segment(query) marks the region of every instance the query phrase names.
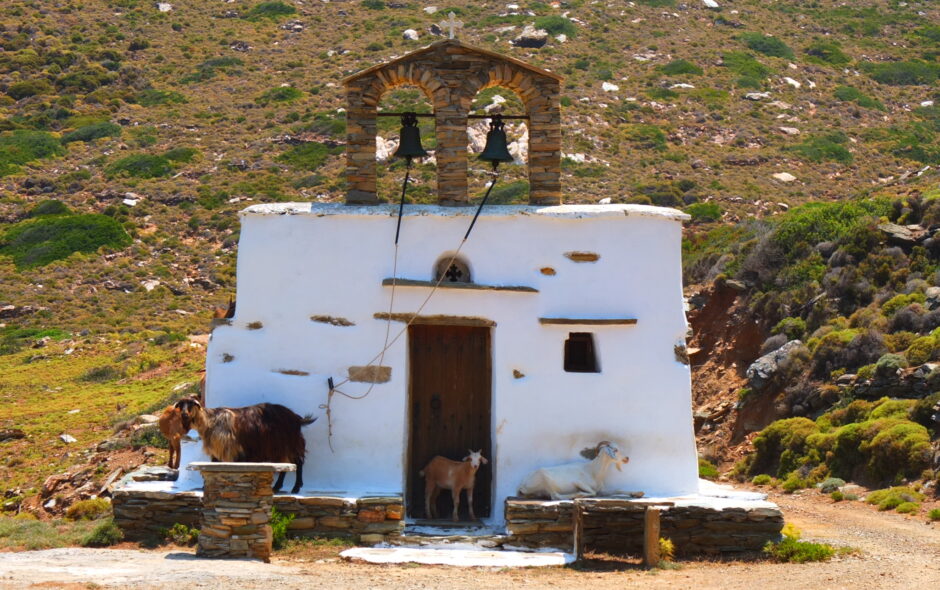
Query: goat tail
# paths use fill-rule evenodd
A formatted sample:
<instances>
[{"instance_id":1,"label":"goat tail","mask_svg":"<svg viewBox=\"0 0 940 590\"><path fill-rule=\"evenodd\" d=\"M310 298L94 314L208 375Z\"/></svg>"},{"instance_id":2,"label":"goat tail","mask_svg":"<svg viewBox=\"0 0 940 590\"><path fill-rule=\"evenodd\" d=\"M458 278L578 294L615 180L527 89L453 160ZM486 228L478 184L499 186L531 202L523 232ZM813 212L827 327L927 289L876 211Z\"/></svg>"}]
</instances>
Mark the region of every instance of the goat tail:
<instances>
[{"instance_id":1,"label":"goat tail","mask_svg":"<svg viewBox=\"0 0 940 590\"><path fill-rule=\"evenodd\" d=\"M305 426L309 425L313 423L317 420L317 417L312 416L312 414L307 414L301 418L301 423L300 421L301 426Z\"/></svg>"}]
</instances>

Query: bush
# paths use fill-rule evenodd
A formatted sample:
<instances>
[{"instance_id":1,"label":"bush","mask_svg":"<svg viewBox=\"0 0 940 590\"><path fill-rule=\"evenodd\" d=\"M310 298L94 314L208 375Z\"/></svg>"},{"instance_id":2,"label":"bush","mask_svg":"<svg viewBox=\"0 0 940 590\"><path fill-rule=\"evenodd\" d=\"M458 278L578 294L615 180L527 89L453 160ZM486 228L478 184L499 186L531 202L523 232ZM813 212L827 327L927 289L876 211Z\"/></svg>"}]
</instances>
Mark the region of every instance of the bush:
<instances>
[{"instance_id":1,"label":"bush","mask_svg":"<svg viewBox=\"0 0 940 590\"><path fill-rule=\"evenodd\" d=\"M752 50L770 56L792 59L794 56L793 51L782 41L775 37L753 32L748 32L740 35L739 39L747 45Z\"/></svg>"},{"instance_id":2,"label":"bush","mask_svg":"<svg viewBox=\"0 0 940 590\"><path fill-rule=\"evenodd\" d=\"M838 86L834 92L834 96L840 100L846 102L854 102L860 106L866 108L870 108L885 111L886 109L883 103L864 94L860 91L852 87L846 86Z\"/></svg>"},{"instance_id":3,"label":"bush","mask_svg":"<svg viewBox=\"0 0 940 590\"><path fill-rule=\"evenodd\" d=\"M91 368L80 376L79 380L87 382L94 382L99 383L117 380L123 378L125 375L124 371L113 365L105 365L97 367Z\"/></svg>"},{"instance_id":4,"label":"bush","mask_svg":"<svg viewBox=\"0 0 940 590\"><path fill-rule=\"evenodd\" d=\"M187 102L186 98L179 92L153 89L146 89L137 94L135 99L138 104L148 107L169 104L179 104Z\"/></svg>"},{"instance_id":5,"label":"bush","mask_svg":"<svg viewBox=\"0 0 940 590\"><path fill-rule=\"evenodd\" d=\"M699 456L698 463L698 471L699 477L706 479L717 479L719 475L717 467L705 458Z\"/></svg>"},{"instance_id":6,"label":"bush","mask_svg":"<svg viewBox=\"0 0 940 590\"><path fill-rule=\"evenodd\" d=\"M844 495L841 491L837 490L830 493L830 498L835 502L840 502L846 499Z\"/></svg>"},{"instance_id":7,"label":"bush","mask_svg":"<svg viewBox=\"0 0 940 590\"><path fill-rule=\"evenodd\" d=\"M177 148L174 148L164 153L162 157L168 160L172 161L188 163L192 161L200 152L194 148L181 147Z\"/></svg>"},{"instance_id":8,"label":"bush","mask_svg":"<svg viewBox=\"0 0 940 590\"><path fill-rule=\"evenodd\" d=\"M823 63L833 65L843 65L851 62L851 58L842 51L840 46L837 42L821 41L816 41L807 47L804 51L808 57L808 61L816 63Z\"/></svg>"},{"instance_id":9,"label":"bush","mask_svg":"<svg viewBox=\"0 0 940 590\"><path fill-rule=\"evenodd\" d=\"M835 549L827 544L799 541L791 537L787 537L779 543L768 543L764 548L764 552L778 561L788 563L799 563L823 561L828 561L835 553Z\"/></svg>"},{"instance_id":10,"label":"bush","mask_svg":"<svg viewBox=\"0 0 940 590\"><path fill-rule=\"evenodd\" d=\"M147 179L167 176L172 173L173 169L168 159L164 156L159 156L147 154L132 154L116 161L106 168L106 172L109 177L122 176L128 176Z\"/></svg>"},{"instance_id":11,"label":"bush","mask_svg":"<svg viewBox=\"0 0 940 590\"><path fill-rule=\"evenodd\" d=\"M689 214L694 222L705 222L718 221L722 215L722 208L716 203L708 202L706 203L694 203L685 208L685 212Z\"/></svg>"},{"instance_id":12,"label":"bush","mask_svg":"<svg viewBox=\"0 0 940 590\"><path fill-rule=\"evenodd\" d=\"M196 544L200 533L199 529L179 523L176 523L168 529L161 529L161 536L168 542L181 546L192 546Z\"/></svg>"},{"instance_id":13,"label":"bush","mask_svg":"<svg viewBox=\"0 0 940 590\"><path fill-rule=\"evenodd\" d=\"M277 161L285 163L295 168L310 171L316 171L326 160L329 155L337 153L343 148L331 148L321 143L315 142L311 142L295 146L276 158Z\"/></svg>"},{"instance_id":14,"label":"bush","mask_svg":"<svg viewBox=\"0 0 940 590\"><path fill-rule=\"evenodd\" d=\"M560 15L553 15L535 18L535 29L545 29L550 35L555 36L563 34L570 38L574 38L577 34L577 29L572 21Z\"/></svg>"},{"instance_id":15,"label":"bush","mask_svg":"<svg viewBox=\"0 0 940 590\"><path fill-rule=\"evenodd\" d=\"M853 155L844 145L849 140L843 132L836 132L824 135L809 137L801 143L784 149L786 151L793 151L804 158L813 162L834 161L847 164L853 160Z\"/></svg>"},{"instance_id":16,"label":"bush","mask_svg":"<svg viewBox=\"0 0 940 590\"><path fill-rule=\"evenodd\" d=\"M909 294L900 294L893 297L887 301L882 305L882 313L887 317L891 317L900 310L914 303L925 303L926 299L925 294L917 292Z\"/></svg>"},{"instance_id":17,"label":"bush","mask_svg":"<svg viewBox=\"0 0 940 590\"><path fill-rule=\"evenodd\" d=\"M279 1L269 1L258 4L248 11L244 17L245 19L255 21L263 19L271 19L275 20L295 14L298 11L294 7Z\"/></svg>"},{"instance_id":18,"label":"bush","mask_svg":"<svg viewBox=\"0 0 940 590\"><path fill-rule=\"evenodd\" d=\"M808 487L808 483L805 479L800 477L796 472L792 472L781 485L781 489L786 493L792 493L798 490Z\"/></svg>"},{"instance_id":19,"label":"bush","mask_svg":"<svg viewBox=\"0 0 940 590\"><path fill-rule=\"evenodd\" d=\"M274 549L280 549L284 544L287 538L287 532L290 522L295 518L295 514L288 514L282 513L274 506L271 513L270 525L272 530L273 546Z\"/></svg>"},{"instance_id":20,"label":"bush","mask_svg":"<svg viewBox=\"0 0 940 590\"><path fill-rule=\"evenodd\" d=\"M814 422L806 418L798 417L776 421L760 432L754 440L755 452L748 457L748 474L755 475L762 473L776 473L778 477L784 477L797 467L797 459L804 454L807 437L819 431Z\"/></svg>"},{"instance_id":21,"label":"bush","mask_svg":"<svg viewBox=\"0 0 940 590\"><path fill-rule=\"evenodd\" d=\"M53 86L46 80L42 78L27 80L13 83L7 89L6 93L15 100L19 100L30 97L40 95L49 94L53 92Z\"/></svg>"},{"instance_id":22,"label":"bush","mask_svg":"<svg viewBox=\"0 0 940 590\"><path fill-rule=\"evenodd\" d=\"M684 59L677 59L656 69L666 75L703 75L703 69L691 62Z\"/></svg>"},{"instance_id":23,"label":"bush","mask_svg":"<svg viewBox=\"0 0 940 590\"><path fill-rule=\"evenodd\" d=\"M291 102L300 98L303 96L303 92L296 88L288 86L282 86L267 90L254 101L262 105L266 105L272 102Z\"/></svg>"},{"instance_id":24,"label":"bush","mask_svg":"<svg viewBox=\"0 0 940 590\"><path fill-rule=\"evenodd\" d=\"M108 122L103 122L83 126L62 136L61 143L64 144L76 141L88 142L103 137L118 137L121 133L121 126L114 123Z\"/></svg>"},{"instance_id":25,"label":"bush","mask_svg":"<svg viewBox=\"0 0 940 590\"><path fill-rule=\"evenodd\" d=\"M234 57L220 57L207 60L197 66L196 72L182 78L181 83L203 82L212 78L220 71L227 72L233 68L245 64L241 59Z\"/></svg>"},{"instance_id":26,"label":"bush","mask_svg":"<svg viewBox=\"0 0 940 590\"><path fill-rule=\"evenodd\" d=\"M47 131L17 130L0 133L0 177L13 174L19 171L21 166L32 161L51 157L62 154L64 151L58 139Z\"/></svg>"},{"instance_id":27,"label":"bush","mask_svg":"<svg viewBox=\"0 0 940 590\"><path fill-rule=\"evenodd\" d=\"M659 151L666 151L666 135L660 128L655 125L649 124L633 124L626 126L624 135L626 140L634 144L635 147L642 149L649 149Z\"/></svg>"},{"instance_id":28,"label":"bush","mask_svg":"<svg viewBox=\"0 0 940 590\"><path fill-rule=\"evenodd\" d=\"M123 532L114 524L113 519L108 518L97 525L81 542L82 546L89 547L104 547L116 544L123 540Z\"/></svg>"},{"instance_id":29,"label":"bush","mask_svg":"<svg viewBox=\"0 0 940 590\"><path fill-rule=\"evenodd\" d=\"M362 0L362 6L369 9L374 10L385 10L386 6L383 0Z\"/></svg>"},{"instance_id":30,"label":"bush","mask_svg":"<svg viewBox=\"0 0 940 590\"><path fill-rule=\"evenodd\" d=\"M905 503L919 502L924 500L924 495L919 493L909 487L897 486L895 487L879 490L872 492L866 497L865 501L870 504L875 505L882 511L895 509Z\"/></svg>"},{"instance_id":31,"label":"bush","mask_svg":"<svg viewBox=\"0 0 940 590\"><path fill-rule=\"evenodd\" d=\"M753 477L751 481L752 485L762 486L771 484L772 480L771 476L766 474L760 474Z\"/></svg>"},{"instance_id":32,"label":"bush","mask_svg":"<svg viewBox=\"0 0 940 590\"><path fill-rule=\"evenodd\" d=\"M804 337L806 330L806 322L802 318L796 317L788 317L779 321L772 330L772 334L784 334L788 340L796 340Z\"/></svg>"},{"instance_id":33,"label":"bush","mask_svg":"<svg viewBox=\"0 0 940 590\"><path fill-rule=\"evenodd\" d=\"M937 345L935 338L928 336L916 339L904 353L910 365L915 366L924 364L934 359L936 355Z\"/></svg>"},{"instance_id":34,"label":"bush","mask_svg":"<svg viewBox=\"0 0 940 590\"><path fill-rule=\"evenodd\" d=\"M823 481L819 486L822 493L831 493L836 491L842 486L846 484L845 480L839 478L831 477Z\"/></svg>"},{"instance_id":35,"label":"bush","mask_svg":"<svg viewBox=\"0 0 940 590\"><path fill-rule=\"evenodd\" d=\"M71 214L70 209L62 202L54 199L50 199L41 202L31 209L27 217L37 217L55 215Z\"/></svg>"},{"instance_id":36,"label":"bush","mask_svg":"<svg viewBox=\"0 0 940 590\"><path fill-rule=\"evenodd\" d=\"M940 77L940 64L920 61L905 61L903 62L871 63L862 63L862 69L873 79L879 83L898 86L907 85L931 85Z\"/></svg>"},{"instance_id":37,"label":"bush","mask_svg":"<svg viewBox=\"0 0 940 590\"><path fill-rule=\"evenodd\" d=\"M773 73L772 69L762 64L751 55L744 52L729 52L722 55L723 65L733 72L741 76L758 80L768 77Z\"/></svg>"},{"instance_id":38,"label":"bush","mask_svg":"<svg viewBox=\"0 0 940 590\"><path fill-rule=\"evenodd\" d=\"M931 509L928 513L928 517L931 521L935 521L940 520L940 508L934 508L936 509Z\"/></svg>"},{"instance_id":39,"label":"bush","mask_svg":"<svg viewBox=\"0 0 940 590\"><path fill-rule=\"evenodd\" d=\"M81 500L74 503L68 507L65 514L66 518L73 520L78 520L82 519L89 520L93 520L111 512L111 505L109 501L103 498L95 498L93 499Z\"/></svg>"},{"instance_id":40,"label":"bush","mask_svg":"<svg viewBox=\"0 0 940 590\"><path fill-rule=\"evenodd\" d=\"M121 248L131 244L131 239L119 222L108 216L96 214L44 217L25 221L12 225L0 238L0 254L10 256L18 268L41 266L67 257L75 252L91 253L103 246Z\"/></svg>"},{"instance_id":41,"label":"bush","mask_svg":"<svg viewBox=\"0 0 940 590\"><path fill-rule=\"evenodd\" d=\"M487 203L494 204L512 204L525 202L529 193L529 183L525 180L519 180L494 186Z\"/></svg>"},{"instance_id":42,"label":"bush","mask_svg":"<svg viewBox=\"0 0 940 590\"><path fill-rule=\"evenodd\" d=\"M920 509L920 504L913 502L904 502L896 507L896 512L903 514L908 514L918 512Z\"/></svg>"}]
</instances>

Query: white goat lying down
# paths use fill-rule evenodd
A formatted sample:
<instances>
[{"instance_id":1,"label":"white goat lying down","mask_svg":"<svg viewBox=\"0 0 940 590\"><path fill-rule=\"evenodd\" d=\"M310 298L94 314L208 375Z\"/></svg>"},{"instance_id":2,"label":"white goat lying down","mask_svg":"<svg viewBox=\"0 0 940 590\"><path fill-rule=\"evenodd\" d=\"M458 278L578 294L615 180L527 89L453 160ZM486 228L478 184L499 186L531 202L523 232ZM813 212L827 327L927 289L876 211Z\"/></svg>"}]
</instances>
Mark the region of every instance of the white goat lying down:
<instances>
[{"instance_id":1,"label":"white goat lying down","mask_svg":"<svg viewBox=\"0 0 940 590\"><path fill-rule=\"evenodd\" d=\"M602 489L611 465L615 465L618 471L622 471L622 464L629 462L629 457L621 456L619 449L608 441L600 441L593 451L596 455L592 461L572 463L538 469L525 479L518 492L521 496L549 498L553 500L561 500L596 496Z\"/></svg>"},{"instance_id":2,"label":"white goat lying down","mask_svg":"<svg viewBox=\"0 0 940 590\"><path fill-rule=\"evenodd\" d=\"M473 506L473 492L475 481L475 475L481 464L485 464L489 461L482 456L482 449L478 451L468 450L469 454L461 461L454 461L441 456L435 456L419 474L425 478L426 482L425 500L426 518L436 518L436 501L441 489L451 490L453 502L453 521L457 522L460 502L460 494L463 489L467 490L467 499L471 521L476 519Z\"/></svg>"}]
</instances>

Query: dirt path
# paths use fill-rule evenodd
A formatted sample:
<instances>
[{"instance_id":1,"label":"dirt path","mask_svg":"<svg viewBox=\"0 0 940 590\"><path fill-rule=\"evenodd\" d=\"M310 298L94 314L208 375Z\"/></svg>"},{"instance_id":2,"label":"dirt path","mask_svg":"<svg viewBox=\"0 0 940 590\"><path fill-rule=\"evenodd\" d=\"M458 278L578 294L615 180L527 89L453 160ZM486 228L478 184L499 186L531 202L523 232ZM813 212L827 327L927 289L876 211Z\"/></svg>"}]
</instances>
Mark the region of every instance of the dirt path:
<instances>
[{"instance_id":1,"label":"dirt path","mask_svg":"<svg viewBox=\"0 0 940 590\"><path fill-rule=\"evenodd\" d=\"M600 561L589 563L587 569L463 569L428 566L378 566L344 562L335 558L303 560L297 557L275 559L270 565L255 562L198 560L185 552L66 549L40 552L0 554L0 588L169 588L194 587L211 589L372 588L466 590L509 588L589 588L593 590L615 590L634 585L646 588L663 588L792 590L804 588L825 589L882 589L901 590L940 587L940 526L894 514L877 512L857 503L833 503L812 491L802 496L777 496L770 498L782 507L789 521L801 529L805 540L818 540L859 549L862 553L824 563L795 565L763 562L685 562L680 569L646 571L628 562Z\"/></svg>"}]
</instances>

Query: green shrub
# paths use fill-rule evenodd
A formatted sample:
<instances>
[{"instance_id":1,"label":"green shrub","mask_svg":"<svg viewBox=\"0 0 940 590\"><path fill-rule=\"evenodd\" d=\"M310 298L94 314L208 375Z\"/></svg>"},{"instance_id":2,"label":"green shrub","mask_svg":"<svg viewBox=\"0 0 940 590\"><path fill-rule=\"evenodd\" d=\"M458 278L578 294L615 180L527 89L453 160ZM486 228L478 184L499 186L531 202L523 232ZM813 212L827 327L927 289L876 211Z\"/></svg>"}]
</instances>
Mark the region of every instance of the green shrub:
<instances>
[{"instance_id":1,"label":"green shrub","mask_svg":"<svg viewBox=\"0 0 940 590\"><path fill-rule=\"evenodd\" d=\"M792 493L798 490L806 488L809 484L805 479L798 476L796 472L791 472L781 485L781 489L786 493Z\"/></svg>"},{"instance_id":2,"label":"green shrub","mask_svg":"<svg viewBox=\"0 0 940 590\"><path fill-rule=\"evenodd\" d=\"M743 52L726 52L722 57L723 65L738 75L758 80L766 78L772 74L773 70L761 63L750 54Z\"/></svg>"},{"instance_id":3,"label":"green shrub","mask_svg":"<svg viewBox=\"0 0 940 590\"><path fill-rule=\"evenodd\" d=\"M861 444L861 451L869 457L867 467L872 476L881 481L893 481L901 477L916 477L930 465L931 449L929 432L922 426L906 420L883 418L864 423L867 427L865 433L866 442Z\"/></svg>"},{"instance_id":4,"label":"green shrub","mask_svg":"<svg viewBox=\"0 0 940 590\"><path fill-rule=\"evenodd\" d=\"M770 56L792 59L794 56L793 51L782 41L775 37L753 32L747 32L740 35L739 39L747 45L752 50Z\"/></svg>"},{"instance_id":5,"label":"green shrub","mask_svg":"<svg viewBox=\"0 0 940 590\"><path fill-rule=\"evenodd\" d=\"M70 210L63 202L53 199L42 201L30 210L27 217L37 217L53 215L66 215L71 214Z\"/></svg>"},{"instance_id":6,"label":"green shrub","mask_svg":"<svg viewBox=\"0 0 940 590\"><path fill-rule=\"evenodd\" d=\"M862 69L873 79L879 83L898 86L907 85L931 85L940 77L940 64L913 60L904 62L868 63L862 64Z\"/></svg>"},{"instance_id":7,"label":"green shrub","mask_svg":"<svg viewBox=\"0 0 940 590\"><path fill-rule=\"evenodd\" d=\"M710 202L704 203L693 203L685 208L685 212L689 214L693 221L709 222L721 220L722 210L718 203Z\"/></svg>"},{"instance_id":8,"label":"green shrub","mask_svg":"<svg viewBox=\"0 0 940 590\"><path fill-rule=\"evenodd\" d=\"M207 60L198 65L196 72L182 78L181 83L203 82L213 78L219 72L228 72L236 67L244 65L241 59L234 57L220 57Z\"/></svg>"},{"instance_id":9,"label":"green shrub","mask_svg":"<svg viewBox=\"0 0 940 590\"><path fill-rule=\"evenodd\" d=\"M49 94L53 92L53 86L46 80L42 78L26 80L13 83L7 89L6 93L15 100L19 100L33 96Z\"/></svg>"},{"instance_id":10,"label":"green shrub","mask_svg":"<svg viewBox=\"0 0 940 590\"><path fill-rule=\"evenodd\" d=\"M784 477L796 468L798 458L804 454L807 437L819 431L814 421L801 417L797 417L776 421L760 432L754 440L755 451L747 459L749 463L747 472L752 475L756 475L760 473L776 473L778 477Z\"/></svg>"},{"instance_id":11,"label":"green shrub","mask_svg":"<svg viewBox=\"0 0 940 590\"><path fill-rule=\"evenodd\" d=\"M845 480L839 478L831 477L823 481L819 486L822 493L831 493L836 491L842 486L846 484Z\"/></svg>"},{"instance_id":12,"label":"green shrub","mask_svg":"<svg viewBox=\"0 0 940 590\"><path fill-rule=\"evenodd\" d=\"M187 102L186 98L179 92L153 89L146 89L137 94L135 98L138 104L148 107L169 104L178 104Z\"/></svg>"},{"instance_id":13,"label":"green shrub","mask_svg":"<svg viewBox=\"0 0 940 590\"><path fill-rule=\"evenodd\" d=\"M719 475L719 472L716 466L706 459L702 457L699 457L698 462L698 469L699 477L706 479L717 479Z\"/></svg>"},{"instance_id":14,"label":"green shrub","mask_svg":"<svg viewBox=\"0 0 940 590\"><path fill-rule=\"evenodd\" d=\"M19 129L0 133L0 177L19 172L21 166L30 162L51 157L62 154L64 151L59 140L49 132Z\"/></svg>"},{"instance_id":15,"label":"green shrub","mask_svg":"<svg viewBox=\"0 0 940 590\"><path fill-rule=\"evenodd\" d=\"M74 503L68 507L65 514L66 518L73 520L93 520L111 512L111 504L107 499L101 498L95 498L93 499L81 500Z\"/></svg>"},{"instance_id":16,"label":"green shrub","mask_svg":"<svg viewBox=\"0 0 940 590\"><path fill-rule=\"evenodd\" d=\"M152 447L165 449L169 449L169 443L162 433L156 428L141 428L132 435L130 441L130 446L135 449L147 447Z\"/></svg>"},{"instance_id":17,"label":"green shrub","mask_svg":"<svg viewBox=\"0 0 940 590\"><path fill-rule=\"evenodd\" d=\"M839 43L827 41L816 41L807 47L804 51L810 62L834 65L844 65L851 62L851 58L842 51Z\"/></svg>"},{"instance_id":18,"label":"green shrub","mask_svg":"<svg viewBox=\"0 0 940 590\"><path fill-rule=\"evenodd\" d=\"M934 414L933 407L940 402L940 392L936 392L915 402L909 413L909 419L912 421L928 428L938 429L937 423L933 421L932 416Z\"/></svg>"},{"instance_id":19,"label":"green shrub","mask_svg":"<svg viewBox=\"0 0 940 590\"><path fill-rule=\"evenodd\" d=\"M108 122L101 122L84 126L63 135L61 141L64 144L76 141L88 142L103 137L118 137L121 133L121 126L114 123Z\"/></svg>"},{"instance_id":20,"label":"green shrub","mask_svg":"<svg viewBox=\"0 0 940 590\"><path fill-rule=\"evenodd\" d=\"M104 366L95 367L88 370L79 377L80 381L91 382L106 382L120 379L125 376L125 372L121 369L113 365L102 365Z\"/></svg>"},{"instance_id":21,"label":"green shrub","mask_svg":"<svg viewBox=\"0 0 940 590\"><path fill-rule=\"evenodd\" d=\"M67 257L75 252L91 253L103 246L121 248L131 244L131 239L119 222L108 216L96 214L46 217L27 220L10 226L0 238L0 254L10 256L18 268L41 266Z\"/></svg>"},{"instance_id":22,"label":"green shrub","mask_svg":"<svg viewBox=\"0 0 940 590\"><path fill-rule=\"evenodd\" d=\"M272 102L291 102L300 98L303 96L303 92L296 88L289 86L282 86L269 89L255 99L255 102L262 105L266 105Z\"/></svg>"},{"instance_id":23,"label":"green shrub","mask_svg":"<svg viewBox=\"0 0 940 590\"><path fill-rule=\"evenodd\" d=\"M280 549L284 544L287 538L287 532L290 522L295 518L295 514L288 514L282 513L274 506L271 513L270 525L272 530L273 544L273 549Z\"/></svg>"},{"instance_id":24,"label":"green shrub","mask_svg":"<svg viewBox=\"0 0 940 590\"><path fill-rule=\"evenodd\" d=\"M888 215L890 211L890 203L885 200L872 199L863 201L848 201L828 203L819 202L806 204L792 209L781 217L772 236L772 241L789 256L801 256L803 251L800 246L809 247L824 241L837 241L849 239L853 233L866 226L872 219Z\"/></svg>"},{"instance_id":25,"label":"green shrub","mask_svg":"<svg viewBox=\"0 0 940 590\"><path fill-rule=\"evenodd\" d=\"M110 84L117 78L116 74L108 71L101 66L95 65L96 66L71 71L58 77L55 82L56 88L61 92L73 92L90 93L99 88Z\"/></svg>"},{"instance_id":26,"label":"green shrub","mask_svg":"<svg viewBox=\"0 0 940 590\"><path fill-rule=\"evenodd\" d=\"M369 9L374 10L384 10L386 7L384 0L362 0L362 6Z\"/></svg>"},{"instance_id":27,"label":"green shrub","mask_svg":"<svg viewBox=\"0 0 940 590\"><path fill-rule=\"evenodd\" d=\"M487 203L494 204L511 204L522 203L526 201L529 193L529 183L525 180L517 180L512 182L503 184L498 184L494 186Z\"/></svg>"},{"instance_id":28,"label":"green shrub","mask_svg":"<svg viewBox=\"0 0 940 590\"><path fill-rule=\"evenodd\" d=\"M830 493L830 498L835 502L840 502L846 499L844 495L841 491L837 490Z\"/></svg>"},{"instance_id":29,"label":"green shrub","mask_svg":"<svg viewBox=\"0 0 940 590\"><path fill-rule=\"evenodd\" d=\"M900 294L893 297L887 301L882 305L882 313L887 317L891 317L898 311L914 303L924 304L927 299L923 293L916 292L910 294Z\"/></svg>"},{"instance_id":30,"label":"green shrub","mask_svg":"<svg viewBox=\"0 0 940 590\"><path fill-rule=\"evenodd\" d=\"M179 147L178 148L174 148L164 153L162 157L170 161L189 163L200 153L196 148Z\"/></svg>"},{"instance_id":31,"label":"green shrub","mask_svg":"<svg viewBox=\"0 0 940 590\"><path fill-rule=\"evenodd\" d=\"M935 521L940 520L940 508L933 508L935 509L931 509L928 513L928 517L931 521Z\"/></svg>"},{"instance_id":32,"label":"green shrub","mask_svg":"<svg viewBox=\"0 0 940 590\"><path fill-rule=\"evenodd\" d=\"M920 504L913 502L904 502L896 507L896 512L903 514L908 514L912 513L919 512L920 508Z\"/></svg>"},{"instance_id":33,"label":"green shrub","mask_svg":"<svg viewBox=\"0 0 940 590\"><path fill-rule=\"evenodd\" d=\"M770 485L772 480L771 476L766 474L760 474L752 477L751 484L759 486Z\"/></svg>"},{"instance_id":34,"label":"green shrub","mask_svg":"<svg viewBox=\"0 0 940 590\"><path fill-rule=\"evenodd\" d=\"M860 106L866 108L870 108L885 111L886 109L883 103L864 94L856 88L845 86L838 86L834 92L834 96L840 100L846 102L854 102Z\"/></svg>"},{"instance_id":35,"label":"green shrub","mask_svg":"<svg viewBox=\"0 0 940 590\"><path fill-rule=\"evenodd\" d=\"M878 506L879 510L892 510L905 503L919 502L924 500L924 495L908 487L898 486L880 490L872 492L866 497L865 501L870 504Z\"/></svg>"},{"instance_id":36,"label":"green shrub","mask_svg":"<svg viewBox=\"0 0 940 590\"><path fill-rule=\"evenodd\" d=\"M764 552L778 561L788 563L799 563L823 561L828 561L835 553L835 549L828 544L824 544L800 541L790 537L786 537L778 543L768 543L764 548Z\"/></svg>"},{"instance_id":37,"label":"green shrub","mask_svg":"<svg viewBox=\"0 0 940 590\"><path fill-rule=\"evenodd\" d=\"M199 529L180 523L175 523L168 529L161 529L160 534L166 541L179 546L192 546L196 544L200 533Z\"/></svg>"},{"instance_id":38,"label":"green shrub","mask_svg":"<svg viewBox=\"0 0 940 590\"><path fill-rule=\"evenodd\" d=\"M844 146L849 138L841 131L828 134L809 137L801 143L784 149L795 153L812 162L835 161L847 164L853 160L852 153Z\"/></svg>"},{"instance_id":39,"label":"green shrub","mask_svg":"<svg viewBox=\"0 0 940 590\"><path fill-rule=\"evenodd\" d=\"M649 149L659 151L666 151L666 135L660 128L655 125L649 124L632 124L626 126L624 135L626 140L630 142L636 147L642 149Z\"/></svg>"},{"instance_id":40,"label":"green shrub","mask_svg":"<svg viewBox=\"0 0 940 590\"><path fill-rule=\"evenodd\" d=\"M109 177L126 176L141 178L156 178L170 175L173 170L169 160L164 156L159 156L148 154L132 154L116 161L106 168L106 172Z\"/></svg>"},{"instance_id":41,"label":"green shrub","mask_svg":"<svg viewBox=\"0 0 940 590\"><path fill-rule=\"evenodd\" d=\"M259 3L253 7L245 14L244 18L248 20L257 21L263 19L271 19L275 20L295 14L298 11L294 7L279 1L268 1Z\"/></svg>"},{"instance_id":42,"label":"green shrub","mask_svg":"<svg viewBox=\"0 0 940 590\"><path fill-rule=\"evenodd\" d=\"M97 525L81 542L82 546L89 547L104 547L116 544L123 540L123 532L115 524L110 517Z\"/></svg>"},{"instance_id":43,"label":"green shrub","mask_svg":"<svg viewBox=\"0 0 940 590\"><path fill-rule=\"evenodd\" d=\"M806 330L806 322L802 318L796 317L788 317L779 321L772 330L772 334L785 334L788 340L796 340L804 337Z\"/></svg>"},{"instance_id":44,"label":"green shrub","mask_svg":"<svg viewBox=\"0 0 940 590\"><path fill-rule=\"evenodd\" d=\"M666 75L702 75L704 70L690 61L683 59L677 59L657 68L662 73Z\"/></svg>"},{"instance_id":45,"label":"green shrub","mask_svg":"<svg viewBox=\"0 0 940 590\"><path fill-rule=\"evenodd\" d=\"M570 38L574 38L577 34L577 29L572 21L560 15L553 15L535 18L535 28L546 30L550 35L555 36L563 34Z\"/></svg>"},{"instance_id":46,"label":"green shrub","mask_svg":"<svg viewBox=\"0 0 940 590\"><path fill-rule=\"evenodd\" d=\"M331 148L321 143L315 142L311 142L295 146L277 157L276 160L298 169L310 171L315 171L325 162L329 155L338 153L343 148Z\"/></svg>"}]
</instances>

